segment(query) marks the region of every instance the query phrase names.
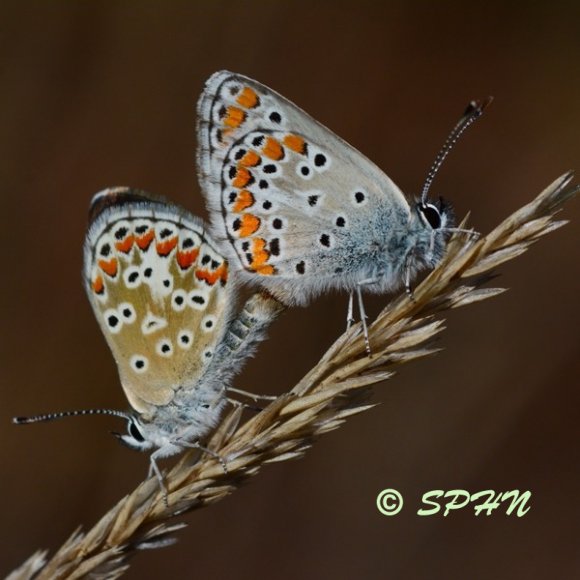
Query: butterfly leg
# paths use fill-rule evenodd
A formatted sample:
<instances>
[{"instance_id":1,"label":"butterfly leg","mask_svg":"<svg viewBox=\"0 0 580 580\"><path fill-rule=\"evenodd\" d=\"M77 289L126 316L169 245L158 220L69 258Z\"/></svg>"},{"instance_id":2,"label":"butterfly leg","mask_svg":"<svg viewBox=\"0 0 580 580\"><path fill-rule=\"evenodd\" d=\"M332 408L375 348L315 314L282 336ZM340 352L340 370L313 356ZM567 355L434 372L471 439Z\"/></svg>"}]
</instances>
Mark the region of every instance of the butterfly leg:
<instances>
[{"instance_id":1,"label":"butterfly leg","mask_svg":"<svg viewBox=\"0 0 580 580\"><path fill-rule=\"evenodd\" d=\"M226 391L249 398L256 402L262 400L272 401L277 399L277 396L266 395L262 395L249 392L231 387L228 387Z\"/></svg>"},{"instance_id":2,"label":"butterfly leg","mask_svg":"<svg viewBox=\"0 0 580 580\"><path fill-rule=\"evenodd\" d=\"M414 301L414 297L412 289L410 284L411 280L412 262L412 256L410 252L406 257L405 261L404 280L405 290L409 300Z\"/></svg>"},{"instance_id":3,"label":"butterfly leg","mask_svg":"<svg viewBox=\"0 0 580 580\"><path fill-rule=\"evenodd\" d=\"M426 256L426 260L430 263L432 261L434 253L435 243L435 238L436 232L434 229L431 233L429 246L429 250Z\"/></svg>"},{"instance_id":4,"label":"butterfly leg","mask_svg":"<svg viewBox=\"0 0 580 580\"><path fill-rule=\"evenodd\" d=\"M217 453L201 445L199 441L191 442L188 441L183 438L177 438L171 442L174 444L185 448L189 448L198 449L204 453L209 455L215 459L219 461L225 474L228 473L226 461Z\"/></svg>"},{"instance_id":5,"label":"butterfly leg","mask_svg":"<svg viewBox=\"0 0 580 580\"><path fill-rule=\"evenodd\" d=\"M353 312L354 293L351 291L349 295L349 298L347 312L347 325L346 329L348 330L353 323L355 322Z\"/></svg>"},{"instance_id":6,"label":"butterfly leg","mask_svg":"<svg viewBox=\"0 0 580 580\"><path fill-rule=\"evenodd\" d=\"M246 397L252 400L256 403L261 400L268 401L273 401L277 399L277 396L264 395L260 395L237 389L229 386L226 390L226 393L233 393L240 396ZM243 401L239 401L230 397L226 397L227 401L231 404L236 406L240 406L250 411L259 412L263 410L263 408L256 405L249 404Z\"/></svg>"},{"instance_id":7,"label":"butterfly leg","mask_svg":"<svg viewBox=\"0 0 580 580\"><path fill-rule=\"evenodd\" d=\"M245 409L256 412L261 412L263 408L246 402L238 400L228 396L228 392L232 392L249 398L257 402L261 398L272 400L276 399L276 397L270 397L266 395L262 396L258 395L231 387L224 387L221 391L221 396L225 398L228 403L235 407L239 407Z\"/></svg>"},{"instance_id":8,"label":"butterfly leg","mask_svg":"<svg viewBox=\"0 0 580 580\"><path fill-rule=\"evenodd\" d=\"M371 351L368 330L367 321L367 316L364 308L364 304L362 296L362 286L365 284L369 284L374 282L374 279L369 279L357 283L356 291L358 303L359 313L363 329L364 338L365 342L365 348L368 356L371 356Z\"/></svg>"},{"instance_id":9,"label":"butterfly leg","mask_svg":"<svg viewBox=\"0 0 580 580\"><path fill-rule=\"evenodd\" d=\"M374 277L358 281L356 285L356 290L359 313L363 329L365 344L365 348L369 357L372 354L370 345L367 322L367 318L362 295L362 287L364 286L371 285L377 282L378 278ZM352 305L349 301L349 309L352 309ZM349 313L352 318L352 311ZM351 301L353 296L351 292Z\"/></svg>"},{"instance_id":10,"label":"butterfly leg","mask_svg":"<svg viewBox=\"0 0 580 580\"><path fill-rule=\"evenodd\" d=\"M264 409L263 408L239 401L236 400L228 397L226 397L227 402L234 406L240 407L257 413L262 411Z\"/></svg>"},{"instance_id":11,"label":"butterfly leg","mask_svg":"<svg viewBox=\"0 0 580 580\"><path fill-rule=\"evenodd\" d=\"M165 485L163 476L160 470L156 460L156 456L158 453L159 449L150 455L150 463L148 473L148 478L151 478L154 473L157 478L159 485L161 491L163 496L163 500L166 507L168 507L168 491Z\"/></svg>"}]
</instances>

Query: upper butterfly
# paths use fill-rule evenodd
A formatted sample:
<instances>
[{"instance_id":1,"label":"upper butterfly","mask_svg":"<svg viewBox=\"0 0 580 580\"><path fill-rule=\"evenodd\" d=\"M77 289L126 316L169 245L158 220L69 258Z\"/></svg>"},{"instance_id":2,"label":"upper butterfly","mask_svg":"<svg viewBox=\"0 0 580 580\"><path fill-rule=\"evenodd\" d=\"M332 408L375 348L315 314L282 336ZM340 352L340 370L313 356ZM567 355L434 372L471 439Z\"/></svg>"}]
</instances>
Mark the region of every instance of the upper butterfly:
<instances>
[{"instance_id":1,"label":"upper butterfly","mask_svg":"<svg viewBox=\"0 0 580 580\"><path fill-rule=\"evenodd\" d=\"M163 481L155 459L175 454L187 447L202 447L199 442L218 423L231 379L258 342L264 338L265 329L282 307L276 300L260 293L250 297L236 318L232 319L236 288L228 279L228 264L207 234L203 222L177 206L156 200L142 192L125 188L113 188L96 194L91 204L90 223L84 246L84 280L89 300L118 366L122 386L134 413L102 409L58 413L14 420L18 423L28 423L75 415L98 414L116 415L127 419L127 434L118 436L126 445L141 450L152 450L151 465L163 488Z\"/></svg>"},{"instance_id":2,"label":"upper butterfly","mask_svg":"<svg viewBox=\"0 0 580 580\"><path fill-rule=\"evenodd\" d=\"M213 75L207 82L198 104L198 168L201 186L207 198L212 220L213 232L229 255L231 267L244 273L245 278L265 287L286 304L304 304L314 295L331 287L350 291L360 292L362 286L374 292L387 292L405 284L409 291L411 278L420 270L434 267L441 258L454 223L450 206L441 202L434 204L427 200L428 189L437 169L459 136L480 114L489 100L472 103L449 137L431 170L420 199L411 205L389 177L359 152L292 103L266 86L244 76L223 71Z\"/></svg>"}]
</instances>

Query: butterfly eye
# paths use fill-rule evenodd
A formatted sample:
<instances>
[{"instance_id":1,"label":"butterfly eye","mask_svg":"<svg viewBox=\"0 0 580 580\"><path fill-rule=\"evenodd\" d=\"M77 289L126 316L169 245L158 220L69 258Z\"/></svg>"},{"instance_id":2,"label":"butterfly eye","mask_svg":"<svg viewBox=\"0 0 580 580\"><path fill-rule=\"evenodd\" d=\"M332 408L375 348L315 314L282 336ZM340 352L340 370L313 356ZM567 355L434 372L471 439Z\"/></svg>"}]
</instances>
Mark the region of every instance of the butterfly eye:
<instances>
[{"instance_id":1,"label":"butterfly eye","mask_svg":"<svg viewBox=\"0 0 580 580\"><path fill-rule=\"evenodd\" d=\"M137 441L141 443L145 441L145 440L141 432L137 426L134 421L130 420L128 424L128 431L129 435L135 439Z\"/></svg>"},{"instance_id":2,"label":"butterfly eye","mask_svg":"<svg viewBox=\"0 0 580 580\"><path fill-rule=\"evenodd\" d=\"M426 225L428 225L433 229L439 229L441 226L441 213L437 207L429 203L423 204L419 203L417 206L419 214Z\"/></svg>"}]
</instances>

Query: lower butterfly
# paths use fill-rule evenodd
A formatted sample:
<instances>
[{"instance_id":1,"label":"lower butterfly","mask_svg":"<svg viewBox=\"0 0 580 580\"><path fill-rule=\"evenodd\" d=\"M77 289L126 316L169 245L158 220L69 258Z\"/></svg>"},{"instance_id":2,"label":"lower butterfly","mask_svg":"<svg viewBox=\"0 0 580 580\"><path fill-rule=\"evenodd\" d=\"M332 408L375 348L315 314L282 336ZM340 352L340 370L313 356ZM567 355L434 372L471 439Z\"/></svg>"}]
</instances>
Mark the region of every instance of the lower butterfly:
<instances>
[{"instance_id":1,"label":"lower butterfly","mask_svg":"<svg viewBox=\"0 0 580 580\"><path fill-rule=\"evenodd\" d=\"M127 420L127 434L116 434L122 442L134 449L151 452L150 466L165 491L157 460L180 452L186 447L196 447L209 452L201 443L217 424L227 400L227 390L233 377L264 335L269 324L282 308L278 301L264 293L253 294L234 319L236 291L228 276L228 264L208 235L202 221L176 206L159 201L142 192L125 188L112 188L96 194L91 203L89 228L84 245L84 280L90 303L117 364L122 385L133 411L129 413L105 409L64 412L13 420L19 424L50 420L67 416L99 414L117 416Z\"/></svg>"},{"instance_id":2,"label":"lower butterfly","mask_svg":"<svg viewBox=\"0 0 580 580\"><path fill-rule=\"evenodd\" d=\"M393 181L366 157L287 99L261 83L236 73L221 70L208 80L198 103L198 169L200 184L208 202L214 234L229 258L231 267L249 282L267 289L287 305L306 304L313 296L329 289L350 291L348 320L352 320L353 293L357 295L369 351L361 289L382 293L405 287L409 293L412 279L420 271L432 268L442 259L448 238L455 230L453 214L448 203L429 201L428 194L431 183L439 167L463 131L477 119L491 99L472 102L450 135L429 172L420 198L410 203Z\"/></svg>"}]
</instances>

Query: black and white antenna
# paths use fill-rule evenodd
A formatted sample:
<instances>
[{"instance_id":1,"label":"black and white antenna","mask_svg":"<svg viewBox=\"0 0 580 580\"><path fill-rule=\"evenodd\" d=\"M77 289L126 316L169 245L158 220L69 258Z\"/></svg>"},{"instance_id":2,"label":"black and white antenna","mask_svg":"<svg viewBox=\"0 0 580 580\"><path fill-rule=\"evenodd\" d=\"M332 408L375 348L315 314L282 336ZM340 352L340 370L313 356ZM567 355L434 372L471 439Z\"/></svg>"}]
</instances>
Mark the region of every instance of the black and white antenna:
<instances>
[{"instance_id":1,"label":"black and white antenna","mask_svg":"<svg viewBox=\"0 0 580 580\"><path fill-rule=\"evenodd\" d=\"M443 146L439 152L428 173L424 183L421 195L421 204L425 206L432 182L443 162L461 136L467 128L481 116L485 108L493 101L493 96L482 100L475 100L470 102L461 118L448 136Z\"/></svg>"},{"instance_id":2,"label":"black and white antenna","mask_svg":"<svg viewBox=\"0 0 580 580\"><path fill-rule=\"evenodd\" d=\"M46 414L29 417L13 417L13 424L26 424L50 421L67 417L89 415L104 415L115 416L129 420L131 418L130 415L124 412L110 409L85 409L87 410L66 411Z\"/></svg>"}]
</instances>

